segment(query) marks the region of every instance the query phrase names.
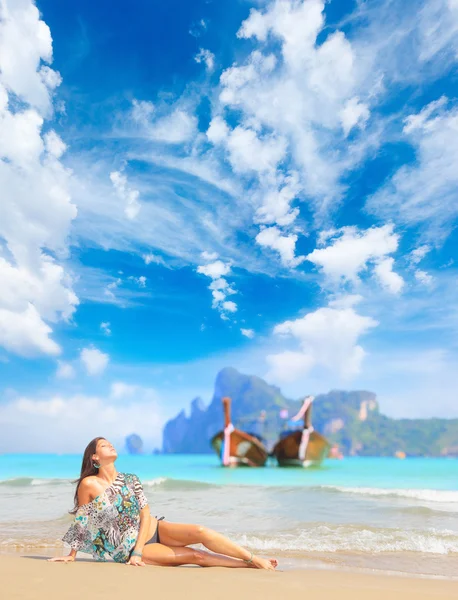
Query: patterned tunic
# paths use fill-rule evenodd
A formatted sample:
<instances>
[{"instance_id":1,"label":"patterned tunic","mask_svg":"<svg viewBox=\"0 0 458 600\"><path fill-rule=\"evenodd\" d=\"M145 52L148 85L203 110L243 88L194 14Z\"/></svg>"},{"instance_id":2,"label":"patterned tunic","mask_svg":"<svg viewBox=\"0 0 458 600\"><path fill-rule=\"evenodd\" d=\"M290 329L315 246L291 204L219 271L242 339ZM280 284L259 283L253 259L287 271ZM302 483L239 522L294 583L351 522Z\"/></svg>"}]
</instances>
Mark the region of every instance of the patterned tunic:
<instances>
[{"instance_id":1,"label":"patterned tunic","mask_svg":"<svg viewBox=\"0 0 458 600\"><path fill-rule=\"evenodd\" d=\"M105 561L109 555L117 562L125 562L129 560L130 554L136 543L140 524L140 512L148 503L139 479L135 474L119 473L113 483L101 494L88 503L79 506L75 516L75 521L62 539L74 550L92 554L95 559Z\"/></svg>"}]
</instances>

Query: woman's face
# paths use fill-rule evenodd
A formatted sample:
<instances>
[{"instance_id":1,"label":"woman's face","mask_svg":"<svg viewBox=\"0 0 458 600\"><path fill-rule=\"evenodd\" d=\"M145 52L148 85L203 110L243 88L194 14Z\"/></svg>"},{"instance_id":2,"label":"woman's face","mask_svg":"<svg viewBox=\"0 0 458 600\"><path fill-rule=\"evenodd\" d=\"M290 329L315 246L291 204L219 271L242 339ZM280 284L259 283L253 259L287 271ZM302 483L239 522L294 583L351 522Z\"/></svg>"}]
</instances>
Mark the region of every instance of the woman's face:
<instances>
[{"instance_id":1,"label":"woman's face","mask_svg":"<svg viewBox=\"0 0 458 600\"><path fill-rule=\"evenodd\" d=\"M112 461L117 458L117 453L113 445L107 440L102 439L98 441L95 454L93 455L93 459L97 461L101 464Z\"/></svg>"}]
</instances>

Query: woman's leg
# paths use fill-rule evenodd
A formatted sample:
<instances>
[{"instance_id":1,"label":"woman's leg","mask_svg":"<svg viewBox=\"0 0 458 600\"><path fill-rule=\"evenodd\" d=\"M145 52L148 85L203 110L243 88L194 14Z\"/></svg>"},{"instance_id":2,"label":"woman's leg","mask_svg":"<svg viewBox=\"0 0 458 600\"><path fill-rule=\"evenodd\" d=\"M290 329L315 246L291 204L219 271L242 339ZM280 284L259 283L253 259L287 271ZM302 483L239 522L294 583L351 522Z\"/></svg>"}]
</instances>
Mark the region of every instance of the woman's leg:
<instances>
[{"instance_id":1,"label":"woman's leg","mask_svg":"<svg viewBox=\"0 0 458 600\"><path fill-rule=\"evenodd\" d=\"M211 554L207 552L187 547L174 547L172 548L160 543L153 543L145 545L142 555L142 560L149 565L164 566L176 566L180 565L193 564L205 567L215 566L235 568L245 568L248 566L244 561L216 554Z\"/></svg>"},{"instance_id":2,"label":"woman's leg","mask_svg":"<svg viewBox=\"0 0 458 600\"><path fill-rule=\"evenodd\" d=\"M193 544L202 544L211 551L238 559L249 560L251 555L249 551L236 544L224 536L211 529L197 525L171 523L166 521L159 521L159 534L161 542L165 545L171 547L181 547ZM253 556L252 565L258 568L271 570L277 567L278 562L274 559L267 560L257 556Z\"/></svg>"}]
</instances>

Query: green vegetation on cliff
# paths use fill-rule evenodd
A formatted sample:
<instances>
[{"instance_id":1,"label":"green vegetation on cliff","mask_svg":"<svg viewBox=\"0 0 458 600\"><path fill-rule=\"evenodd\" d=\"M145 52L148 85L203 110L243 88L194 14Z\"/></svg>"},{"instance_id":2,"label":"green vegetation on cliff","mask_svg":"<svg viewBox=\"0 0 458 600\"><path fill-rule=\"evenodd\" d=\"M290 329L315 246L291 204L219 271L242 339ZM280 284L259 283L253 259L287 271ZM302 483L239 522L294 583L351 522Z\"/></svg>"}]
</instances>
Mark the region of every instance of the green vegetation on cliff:
<instances>
[{"instance_id":1,"label":"green vegetation on cliff","mask_svg":"<svg viewBox=\"0 0 458 600\"><path fill-rule=\"evenodd\" d=\"M410 456L425 456L458 455L458 419L392 419L380 413L375 394L367 391L342 391L335 390L317 396L313 406L313 424L316 430L325 435L331 443L337 443L344 454L367 456L391 456L400 450ZM222 429L223 421L221 398L228 395L232 400L232 420L236 427L262 435L268 447L272 446L285 423L280 417L281 409L287 409L291 418L301 406L301 400L286 399L277 387L269 385L259 377L243 375L233 368L225 368L217 375L214 396L207 409L199 398L192 401L190 417L183 411L175 418L166 423L163 433L163 451L167 453L201 453L212 452L208 441L216 432ZM265 410L265 420L260 419L260 412Z\"/></svg>"}]
</instances>

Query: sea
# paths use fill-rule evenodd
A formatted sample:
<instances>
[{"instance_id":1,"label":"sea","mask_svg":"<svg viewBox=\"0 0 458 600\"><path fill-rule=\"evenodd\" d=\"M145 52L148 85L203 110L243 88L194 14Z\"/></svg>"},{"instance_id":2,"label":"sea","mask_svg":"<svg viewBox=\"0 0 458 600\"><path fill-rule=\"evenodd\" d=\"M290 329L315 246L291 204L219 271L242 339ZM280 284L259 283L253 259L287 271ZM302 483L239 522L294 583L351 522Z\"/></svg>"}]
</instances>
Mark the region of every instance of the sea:
<instances>
[{"instance_id":1,"label":"sea","mask_svg":"<svg viewBox=\"0 0 458 600\"><path fill-rule=\"evenodd\" d=\"M222 468L216 455L158 455L120 455L115 463L118 471L138 474L143 483L152 514L174 522L195 523L213 528L260 555L278 558L281 569L334 569L392 573L441 578L458 578L458 460L451 458L373 458L351 457L340 460L326 460L321 467L304 469L278 467L273 462L262 468ZM80 472L81 456L77 455L0 454L0 553L18 553L22 555L55 555L63 552L64 545L60 540L73 520L68 513L73 504L74 482Z\"/></svg>"}]
</instances>

